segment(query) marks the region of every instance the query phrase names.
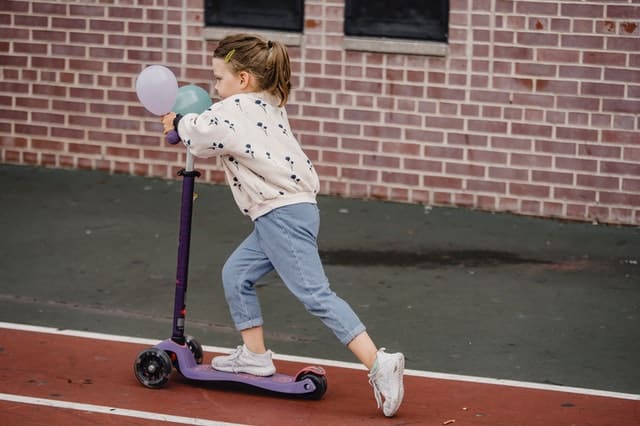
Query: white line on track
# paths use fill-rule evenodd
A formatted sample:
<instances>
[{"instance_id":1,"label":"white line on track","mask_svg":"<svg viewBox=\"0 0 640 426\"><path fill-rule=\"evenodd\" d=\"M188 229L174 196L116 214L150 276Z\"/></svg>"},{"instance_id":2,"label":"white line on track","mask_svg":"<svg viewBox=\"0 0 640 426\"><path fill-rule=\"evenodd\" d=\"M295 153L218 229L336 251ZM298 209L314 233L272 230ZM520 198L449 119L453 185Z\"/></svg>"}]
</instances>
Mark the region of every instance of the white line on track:
<instances>
[{"instance_id":1,"label":"white line on track","mask_svg":"<svg viewBox=\"0 0 640 426\"><path fill-rule=\"evenodd\" d=\"M630 400L640 400L640 395L592 389L528 382L442 373L406 369L404 375L444 380L503 386L569 393ZM116 335L61 329L4 322L0 322L0 328L51 334L135 344L144 344L152 346L158 343L158 340ZM314 358L275 354L273 358L281 360L308 364L312 364L359 370L366 370L361 364ZM214 346L203 346L204 351L220 353L229 353L233 349Z\"/></svg>"},{"instance_id":2,"label":"white line on track","mask_svg":"<svg viewBox=\"0 0 640 426\"><path fill-rule=\"evenodd\" d=\"M227 423L203 419L163 414L134 410L80 403L40 398L22 396L12 394L0 393L0 400L5 401L65 409L76 410L95 413L121 416L138 418L146 420L154 420L189 425L220 426L242 426L235 423Z\"/></svg>"}]
</instances>

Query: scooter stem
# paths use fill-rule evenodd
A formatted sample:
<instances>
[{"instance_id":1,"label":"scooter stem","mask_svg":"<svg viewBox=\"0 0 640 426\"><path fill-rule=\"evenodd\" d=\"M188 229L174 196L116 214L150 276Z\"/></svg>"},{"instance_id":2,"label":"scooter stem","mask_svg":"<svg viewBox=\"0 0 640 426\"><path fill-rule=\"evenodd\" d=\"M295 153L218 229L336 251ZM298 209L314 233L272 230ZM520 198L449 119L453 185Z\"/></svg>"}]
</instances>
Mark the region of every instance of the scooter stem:
<instances>
[{"instance_id":1,"label":"scooter stem","mask_svg":"<svg viewBox=\"0 0 640 426\"><path fill-rule=\"evenodd\" d=\"M193 171L194 167L194 159L192 153L191 153L189 148L187 146L186 153L186 164L185 171L189 172Z\"/></svg>"},{"instance_id":2,"label":"scooter stem","mask_svg":"<svg viewBox=\"0 0 640 426\"><path fill-rule=\"evenodd\" d=\"M186 300L190 246L190 240L193 204L194 186L195 178L200 176L199 172L193 170L193 157L187 147L187 156L186 167L177 174L183 177L181 204L179 238L179 242L177 260L176 285L175 291L173 329L172 340L179 344L185 344L184 329L186 313Z\"/></svg>"}]
</instances>

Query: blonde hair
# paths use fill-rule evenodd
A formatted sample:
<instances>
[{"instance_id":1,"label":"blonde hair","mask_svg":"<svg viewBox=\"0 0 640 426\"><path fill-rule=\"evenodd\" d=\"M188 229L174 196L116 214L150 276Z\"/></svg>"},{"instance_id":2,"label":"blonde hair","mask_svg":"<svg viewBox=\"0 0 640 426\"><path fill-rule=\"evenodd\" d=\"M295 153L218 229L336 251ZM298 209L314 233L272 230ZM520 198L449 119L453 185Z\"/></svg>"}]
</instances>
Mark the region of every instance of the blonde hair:
<instances>
[{"instance_id":1,"label":"blonde hair","mask_svg":"<svg viewBox=\"0 0 640 426\"><path fill-rule=\"evenodd\" d=\"M255 77L259 89L265 91L279 98L280 102L279 106L284 106L288 99L291 88L291 71L289 57L285 47L281 42L266 40L258 36L249 34L233 34L222 39L214 51L213 57L222 59L229 64L236 73L243 71L249 72Z\"/></svg>"}]
</instances>

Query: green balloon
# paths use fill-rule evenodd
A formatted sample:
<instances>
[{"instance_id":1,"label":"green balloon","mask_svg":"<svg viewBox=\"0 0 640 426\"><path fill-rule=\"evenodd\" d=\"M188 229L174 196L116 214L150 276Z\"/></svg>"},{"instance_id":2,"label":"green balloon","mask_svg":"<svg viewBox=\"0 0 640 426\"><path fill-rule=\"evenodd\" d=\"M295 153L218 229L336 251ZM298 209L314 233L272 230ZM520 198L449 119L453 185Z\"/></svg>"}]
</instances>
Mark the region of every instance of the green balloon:
<instances>
[{"instance_id":1,"label":"green balloon","mask_svg":"<svg viewBox=\"0 0 640 426\"><path fill-rule=\"evenodd\" d=\"M203 112L212 105L212 101L208 93L203 89L195 85L188 85L179 88L175 104L172 109L172 111L182 115L189 113L195 113L199 114Z\"/></svg>"}]
</instances>

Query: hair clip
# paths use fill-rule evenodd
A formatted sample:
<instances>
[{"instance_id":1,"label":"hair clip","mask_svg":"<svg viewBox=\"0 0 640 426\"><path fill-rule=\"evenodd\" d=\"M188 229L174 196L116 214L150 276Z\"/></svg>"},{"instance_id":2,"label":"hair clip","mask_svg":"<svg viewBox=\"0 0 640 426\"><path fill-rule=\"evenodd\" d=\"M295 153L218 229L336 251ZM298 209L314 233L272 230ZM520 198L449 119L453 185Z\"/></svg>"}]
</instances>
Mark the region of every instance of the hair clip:
<instances>
[{"instance_id":1,"label":"hair clip","mask_svg":"<svg viewBox=\"0 0 640 426\"><path fill-rule=\"evenodd\" d=\"M229 63L236 51L235 49L231 49L227 54L224 59L225 63Z\"/></svg>"},{"instance_id":2,"label":"hair clip","mask_svg":"<svg viewBox=\"0 0 640 426\"><path fill-rule=\"evenodd\" d=\"M273 46L273 44L271 40L268 40L267 45L268 49L271 49Z\"/></svg>"}]
</instances>

